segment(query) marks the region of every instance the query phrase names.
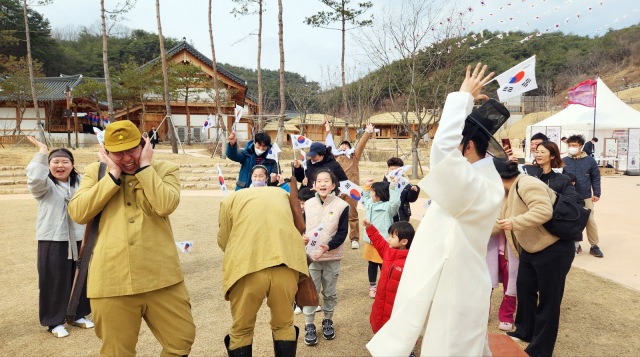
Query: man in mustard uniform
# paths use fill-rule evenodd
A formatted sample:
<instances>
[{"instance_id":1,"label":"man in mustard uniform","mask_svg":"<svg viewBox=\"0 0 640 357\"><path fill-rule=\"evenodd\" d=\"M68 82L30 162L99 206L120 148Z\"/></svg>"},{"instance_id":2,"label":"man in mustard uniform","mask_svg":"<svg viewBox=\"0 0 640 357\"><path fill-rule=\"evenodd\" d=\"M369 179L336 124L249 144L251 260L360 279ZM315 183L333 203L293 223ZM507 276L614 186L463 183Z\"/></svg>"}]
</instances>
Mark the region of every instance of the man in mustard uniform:
<instances>
[{"instance_id":1,"label":"man in mustard uniform","mask_svg":"<svg viewBox=\"0 0 640 357\"><path fill-rule=\"evenodd\" d=\"M223 288L225 299L229 300L233 323L224 341L229 357L252 356L252 342L256 317L265 297L271 312L271 326L274 342L275 357L295 357L299 329L294 326L293 305L299 282L309 277L304 245L301 235L295 226L287 192L277 187L260 187L239 190L223 199L220 205L218 243L224 253L223 268Z\"/></svg>"},{"instance_id":2,"label":"man in mustard uniform","mask_svg":"<svg viewBox=\"0 0 640 357\"><path fill-rule=\"evenodd\" d=\"M152 160L153 150L148 138L143 140L137 127L131 121L123 120L108 125L105 131L104 146L100 147L99 158L108 165L108 174L98 181L99 162L87 166L80 186L68 207L71 218L79 224L87 223L102 210L94 251L90 261L87 285L87 295L90 299L96 334L102 341L101 356L132 356L136 354L136 346L142 317L163 348L160 356L184 356L189 354L195 337L195 332L188 292L185 285L169 219L169 215L178 207L180 196L179 169L177 165L166 161Z\"/></svg>"}]
</instances>

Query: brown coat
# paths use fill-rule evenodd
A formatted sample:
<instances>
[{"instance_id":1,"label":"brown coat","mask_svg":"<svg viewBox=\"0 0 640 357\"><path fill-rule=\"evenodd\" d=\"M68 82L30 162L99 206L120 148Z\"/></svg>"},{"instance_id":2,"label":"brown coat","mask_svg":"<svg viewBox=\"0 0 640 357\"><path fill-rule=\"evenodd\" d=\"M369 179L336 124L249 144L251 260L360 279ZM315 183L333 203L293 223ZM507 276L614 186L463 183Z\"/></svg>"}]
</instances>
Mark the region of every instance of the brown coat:
<instances>
[{"instance_id":1,"label":"brown coat","mask_svg":"<svg viewBox=\"0 0 640 357\"><path fill-rule=\"evenodd\" d=\"M527 175L522 174L517 177L508 194L504 199L498 219L502 220L507 218L511 220L513 227L513 231L505 231L507 240L510 246L514 251L519 252L521 248L530 253L536 253L546 248L559 240L559 238L550 234L542 225L550 220L553 214L553 202L555 202L556 196L545 183L538 179ZM499 233L501 227L496 223L493 230L492 235ZM516 188L518 183L518 191L522 199L517 195Z\"/></svg>"},{"instance_id":2,"label":"brown coat","mask_svg":"<svg viewBox=\"0 0 640 357\"><path fill-rule=\"evenodd\" d=\"M360 186L359 169L359 163L360 159L368 141L371 136L371 134L365 131L363 135L360 140L356 146L355 151L351 157L349 158L345 155L336 156L336 160L344 170L349 180Z\"/></svg>"}]
</instances>

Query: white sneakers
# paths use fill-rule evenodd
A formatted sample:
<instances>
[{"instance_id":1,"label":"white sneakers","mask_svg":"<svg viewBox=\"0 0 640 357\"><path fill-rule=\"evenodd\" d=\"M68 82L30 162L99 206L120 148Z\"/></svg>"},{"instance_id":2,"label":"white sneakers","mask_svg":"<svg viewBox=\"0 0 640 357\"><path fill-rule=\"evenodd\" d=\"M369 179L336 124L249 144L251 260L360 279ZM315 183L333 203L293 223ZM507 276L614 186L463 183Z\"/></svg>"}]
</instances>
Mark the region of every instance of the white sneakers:
<instances>
[{"instance_id":1,"label":"white sneakers","mask_svg":"<svg viewBox=\"0 0 640 357\"><path fill-rule=\"evenodd\" d=\"M55 337L60 338L66 337L69 336L69 332L66 329L64 325L58 325L50 331ZM85 318L81 318L73 322L72 325L75 326L86 329L89 329L94 327L94 323L91 321Z\"/></svg>"},{"instance_id":2,"label":"white sneakers","mask_svg":"<svg viewBox=\"0 0 640 357\"><path fill-rule=\"evenodd\" d=\"M352 241L351 246L352 249L359 249L359 245L358 241Z\"/></svg>"},{"instance_id":3,"label":"white sneakers","mask_svg":"<svg viewBox=\"0 0 640 357\"><path fill-rule=\"evenodd\" d=\"M92 328L94 327L94 323L91 321L85 318L81 318L73 322L73 325L81 328L88 329Z\"/></svg>"},{"instance_id":4,"label":"white sneakers","mask_svg":"<svg viewBox=\"0 0 640 357\"><path fill-rule=\"evenodd\" d=\"M295 309L294 310L294 314L297 315L301 314L302 312L301 308L300 307L296 305Z\"/></svg>"},{"instance_id":5,"label":"white sneakers","mask_svg":"<svg viewBox=\"0 0 640 357\"><path fill-rule=\"evenodd\" d=\"M60 338L67 337L69 334L64 325L59 325L57 326L51 330L51 332L55 337Z\"/></svg>"},{"instance_id":6,"label":"white sneakers","mask_svg":"<svg viewBox=\"0 0 640 357\"><path fill-rule=\"evenodd\" d=\"M322 311L322 307L320 306L319 305L316 309L316 312L318 312Z\"/></svg>"}]
</instances>

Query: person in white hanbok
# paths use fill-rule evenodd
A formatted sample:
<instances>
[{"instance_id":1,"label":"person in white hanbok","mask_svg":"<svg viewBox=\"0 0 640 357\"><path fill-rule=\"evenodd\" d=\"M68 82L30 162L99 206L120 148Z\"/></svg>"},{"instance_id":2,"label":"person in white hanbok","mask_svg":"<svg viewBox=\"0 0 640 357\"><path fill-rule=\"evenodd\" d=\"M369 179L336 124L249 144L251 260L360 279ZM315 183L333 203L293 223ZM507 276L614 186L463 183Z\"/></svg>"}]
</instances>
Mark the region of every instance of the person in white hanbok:
<instances>
[{"instance_id":1,"label":"person in white hanbok","mask_svg":"<svg viewBox=\"0 0 640 357\"><path fill-rule=\"evenodd\" d=\"M471 66L467 67L466 77L459 91L448 95L431 152L431 172L418 184L433 200L416 233L412 247L407 259L390 320L380 329L367 346L372 356L409 356L419 336L424 335L420 356L489 356L487 332L487 322L490 305L491 281L486 261L487 245L504 196L502 182L491 157L485 158L487 152L503 160L508 160L501 146L491 138L492 131L497 131L510 114L498 102L490 101L472 113L474 101L489 98L480 94L482 87L494 74L483 77L487 67L478 64L471 75Z\"/></svg>"}]
</instances>

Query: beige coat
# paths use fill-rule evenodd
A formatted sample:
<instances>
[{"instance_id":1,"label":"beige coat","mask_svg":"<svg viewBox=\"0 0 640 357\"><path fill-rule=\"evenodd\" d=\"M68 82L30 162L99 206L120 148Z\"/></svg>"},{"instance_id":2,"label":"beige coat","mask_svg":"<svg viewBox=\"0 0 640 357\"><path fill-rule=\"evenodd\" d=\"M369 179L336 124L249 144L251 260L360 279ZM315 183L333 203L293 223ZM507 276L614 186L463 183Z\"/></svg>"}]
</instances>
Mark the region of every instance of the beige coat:
<instances>
[{"instance_id":1,"label":"beige coat","mask_svg":"<svg viewBox=\"0 0 640 357\"><path fill-rule=\"evenodd\" d=\"M287 192L277 187L245 188L235 192L223 199L220 205L219 218L218 245L224 253L223 266L223 288L225 299L229 300L229 290L238 280L247 275L268 268L283 264L299 273L299 282L308 277L308 269L303 239L294 224Z\"/></svg>"},{"instance_id":2,"label":"beige coat","mask_svg":"<svg viewBox=\"0 0 640 357\"><path fill-rule=\"evenodd\" d=\"M98 234L89 267L87 286L87 297L97 298L138 294L163 288L179 283L184 279L168 216L178 207L180 199L179 167L173 163L154 160L150 166L134 175L121 175L121 185L116 185L108 173L97 182L99 163L94 163L86 167L81 185L69 205L69 214L74 221L80 224L86 224L102 210Z\"/></svg>"},{"instance_id":3,"label":"beige coat","mask_svg":"<svg viewBox=\"0 0 640 357\"><path fill-rule=\"evenodd\" d=\"M553 214L553 204L556 198L555 193L543 182L537 178L522 174L517 177L508 194L504 199L499 216L499 220L509 218L513 225L513 231L505 231L507 240L511 248L519 254L521 248L530 253L539 252L559 240L559 238L550 234L542 225L550 220ZM499 233L500 228L496 222L493 229L492 235ZM519 182L518 191L522 199L517 195L516 186Z\"/></svg>"},{"instance_id":4,"label":"beige coat","mask_svg":"<svg viewBox=\"0 0 640 357\"><path fill-rule=\"evenodd\" d=\"M323 204L317 196L305 202L306 234L310 235L312 231L316 229L321 223L325 224L319 235L319 241L324 244L328 244L335 235L337 231L340 218L345 209L349 209L349 204L339 197L332 194L328 196ZM318 261L331 261L344 259L344 243L337 248L326 252Z\"/></svg>"},{"instance_id":5,"label":"beige coat","mask_svg":"<svg viewBox=\"0 0 640 357\"><path fill-rule=\"evenodd\" d=\"M353 154L349 159L346 155L339 155L335 157L337 162L339 163L345 172L349 180L360 186L359 167L359 163L360 159L368 141L372 134L365 131L357 145Z\"/></svg>"}]
</instances>

